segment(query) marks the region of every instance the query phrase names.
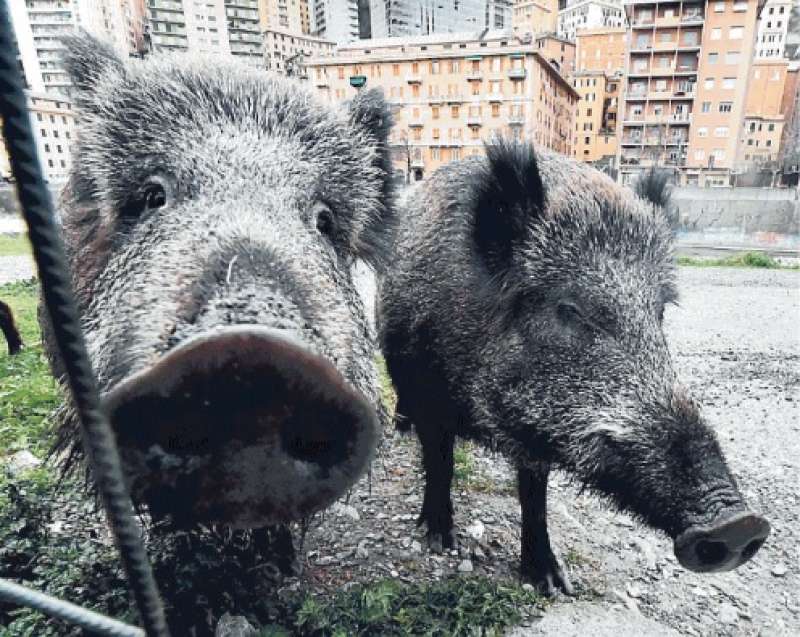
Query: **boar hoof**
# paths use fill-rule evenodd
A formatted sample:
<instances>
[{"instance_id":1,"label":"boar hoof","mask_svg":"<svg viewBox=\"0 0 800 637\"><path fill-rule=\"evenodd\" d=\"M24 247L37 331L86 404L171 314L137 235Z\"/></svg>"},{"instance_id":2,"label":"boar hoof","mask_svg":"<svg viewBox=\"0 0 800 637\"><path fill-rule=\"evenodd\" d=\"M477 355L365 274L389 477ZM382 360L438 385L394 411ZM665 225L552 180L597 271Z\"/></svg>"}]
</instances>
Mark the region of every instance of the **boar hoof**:
<instances>
[{"instance_id":1,"label":"boar hoof","mask_svg":"<svg viewBox=\"0 0 800 637\"><path fill-rule=\"evenodd\" d=\"M522 573L523 579L533 584L538 592L547 597L554 597L559 590L565 594L570 596L574 594L574 590L564 569L559 563L556 557L551 553L548 557L542 560L527 566L523 564L522 569Z\"/></svg>"},{"instance_id":2,"label":"boar hoof","mask_svg":"<svg viewBox=\"0 0 800 637\"><path fill-rule=\"evenodd\" d=\"M427 543L430 551L437 554L441 554L446 549L452 549L456 548L457 544L454 532L452 530L444 533L432 532L427 532L426 537Z\"/></svg>"}]
</instances>

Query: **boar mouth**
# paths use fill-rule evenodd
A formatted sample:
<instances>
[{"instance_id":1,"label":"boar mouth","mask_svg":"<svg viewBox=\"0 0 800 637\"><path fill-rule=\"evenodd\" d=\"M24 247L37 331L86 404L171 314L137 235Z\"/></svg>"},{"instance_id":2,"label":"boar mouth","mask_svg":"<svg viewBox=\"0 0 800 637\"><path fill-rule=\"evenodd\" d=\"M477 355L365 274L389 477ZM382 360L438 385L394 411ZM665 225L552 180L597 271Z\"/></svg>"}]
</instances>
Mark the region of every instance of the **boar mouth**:
<instances>
[{"instance_id":1,"label":"boar mouth","mask_svg":"<svg viewBox=\"0 0 800 637\"><path fill-rule=\"evenodd\" d=\"M238 326L214 330L180 344L147 369L123 381L107 394L103 402L115 431L134 501L146 504L154 518L168 517L180 527L201 523L224 523L236 528L251 528L299 519L331 504L360 477L370 460L377 439L378 419L371 405L343 377L328 360L310 351L299 339L286 331L252 326Z\"/></svg>"}]
</instances>

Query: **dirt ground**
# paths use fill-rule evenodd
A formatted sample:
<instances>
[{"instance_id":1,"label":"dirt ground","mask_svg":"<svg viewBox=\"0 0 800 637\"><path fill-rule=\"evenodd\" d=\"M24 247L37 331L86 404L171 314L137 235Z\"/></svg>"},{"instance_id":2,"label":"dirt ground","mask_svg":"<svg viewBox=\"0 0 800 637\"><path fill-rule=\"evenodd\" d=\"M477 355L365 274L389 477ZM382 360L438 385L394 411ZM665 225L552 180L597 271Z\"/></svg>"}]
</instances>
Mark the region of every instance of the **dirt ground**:
<instances>
[{"instance_id":1,"label":"dirt ground","mask_svg":"<svg viewBox=\"0 0 800 637\"><path fill-rule=\"evenodd\" d=\"M575 599L558 598L541 617L531 617L514 635L762 635L800 635L800 488L800 272L686 267L680 269L681 306L667 311L667 330L679 374L703 406L708 421L716 428L730 464L750 505L770 518L773 534L753 561L731 573L700 576L680 568L672 554L670 540L632 522L628 516L609 510L599 499L588 494L580 495L563 474L551 479L549 522L554 545L566 562L579 594ZM461 549L447 556L430 555L415 524L422 492L416 441L390 432L370 480L360 482L347 505L337 505L305 540L306 568L302 577L333 589L380 576L412 581L435 579L457 571L514 577L518 557L520 512L513 490L512 473L502 459L477 450L469 478L456 491L454 499Z\"/></svg>"}]
</instances>

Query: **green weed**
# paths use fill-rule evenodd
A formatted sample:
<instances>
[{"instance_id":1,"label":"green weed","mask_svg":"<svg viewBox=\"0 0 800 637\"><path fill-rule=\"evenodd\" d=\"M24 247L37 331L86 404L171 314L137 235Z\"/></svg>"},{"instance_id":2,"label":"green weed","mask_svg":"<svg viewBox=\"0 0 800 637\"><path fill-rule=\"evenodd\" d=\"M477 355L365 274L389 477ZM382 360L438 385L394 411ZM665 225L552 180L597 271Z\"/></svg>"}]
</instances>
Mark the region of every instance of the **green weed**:
<instances>
[{"instance_id":1,"label":"green weed","mask_svg":"<svg viewBox=\"0 0 800 637\"><path fill-rule=\"evenodd\" d=\"M29 255L32 253L30 243L26 234L20 234L6 235L0 234L0 257L5 256L16 256Z\"/></svg>"},{"instance_id":2,"label":"green weed","mask_svg":"<svg viewBox=\"0 0 800 637\"><path fill-rule=\"evenodd\" d=\"M677 261L678 265L700 267L737 267L800 270L800 265L786 265L764 253L751 251L721 258L703 258L683 256L679 257Z\"/></svg>"}]
</instances>

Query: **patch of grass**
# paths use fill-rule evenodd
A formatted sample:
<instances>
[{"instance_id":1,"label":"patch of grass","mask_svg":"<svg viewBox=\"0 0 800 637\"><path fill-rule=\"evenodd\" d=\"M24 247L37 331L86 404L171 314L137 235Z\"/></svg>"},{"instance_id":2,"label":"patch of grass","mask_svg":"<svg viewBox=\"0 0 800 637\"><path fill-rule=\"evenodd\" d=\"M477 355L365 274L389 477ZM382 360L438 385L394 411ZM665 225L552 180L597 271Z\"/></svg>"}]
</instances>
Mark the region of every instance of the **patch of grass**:
<instances>
[{"instance_id":1,"label":"patch of grass","mask_svg":"<svg viewBox=\"0 0 800 637\"><path fill-rule=\"evenodd\" d=\"M566 552L563 557L565 564L569 566L580 566L588 563L589 562L588 558L573 548L571 546Z\"/></svg>"},{"instance_id":2,"label":"patch of grass","mask_svg":"<svg viewBox=\"0 0 800 637\"><path fill-rule=\"evenodd\" d=\"M15 356L8 356L4 343L0 343L0 413L0 457L25 448L38 457L42 457L51 446L52 436L49 417L59 402L59 393L42 349L40 333L36 315L38 299L38 286L34 280L0 286L0 298L11 307L25 344L23 351Z\"/></svg>"},{"instance_id":3,"label":"patch of grass","mask_svg":"<svg viewBox=\"0 0 800 637\"><path fill-rule=\"evenodd\" d=\"M32 253L30 243L26 235L22 234L6 235L0 234L0 257L5 256L14 256L29 255Z\"/></svg>"},{"instance_id":4,"label":"patch of grass","mask_svg":"<svg viewBox=\"0 0 800 637\"><path fill-rule=\"evenodd\" d=\"M387 410L390 415L394 413L397 400L397 395L388 372L385 360L382 355L375 355L375 363L378 369L381 398Z\"/></svg>"},{"instance_id":5,"label":"patch of grass","mask_svg":"<svg viewBox=\"0 0 800 637\"><path fill-rule=\"evenodd\" d=\"M678 257L677 265L700 267L736 267L778 269L800 270L800 265L785 265L775 259L764 253L758 252L747 252L721 258L703 258L683 256Z\"/></svg>"},{"instance_id":6,"label":"patch of grass","mask_svg":"<svg viewBox=\"0 0 800 637\"><path fill-rule=\"evenodd\" d=\"M474 478L475 470L475 465L472 453L472 447L470 443L465 441L459 441L456 445L454 451L454 479L456 483L462 486L467 486L470 481Z\"/></svg>"},{"instance_id":7,"label":"patch of grass","mask_svg":"<svg viewBox=\"0 0 800 637\"><path fill-rule=\"evenodd\" d=\"M513 583L478 577L470 578L454 577L434 583L413 585L399 583L394 580L382 580L359 586L324 600L309 595L302 600L294 615L293 625L287 627L293 634L308 635L404 635L415 634L438 635L501 635L509 627L518 623L537 605L542 605L543 601L537 594ZM280 634L275 632L261 632L262 636Z\"/></svg>"}]
</instances>

